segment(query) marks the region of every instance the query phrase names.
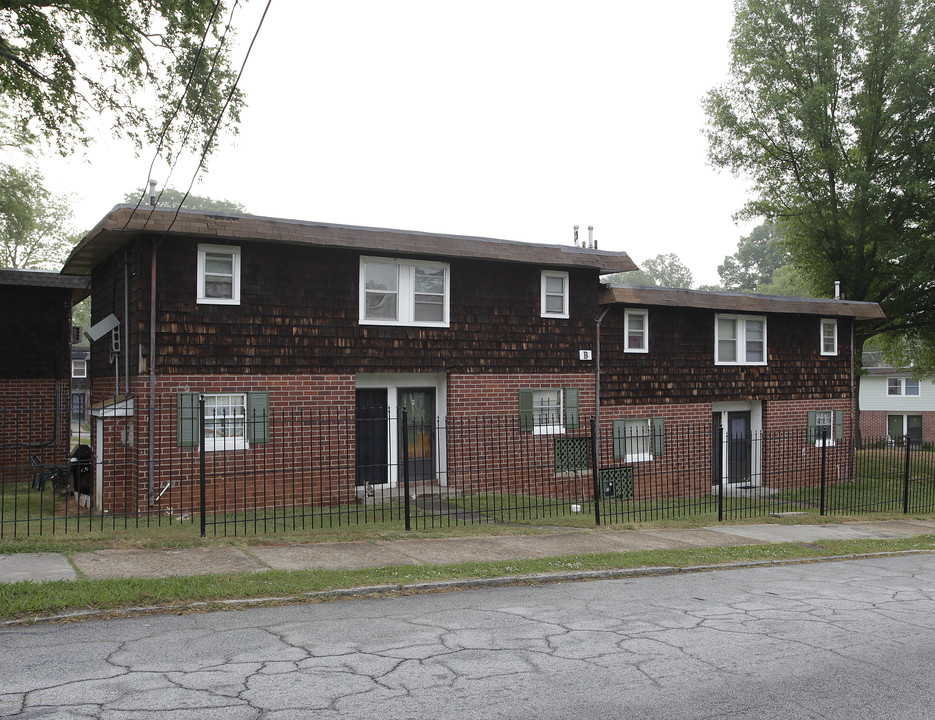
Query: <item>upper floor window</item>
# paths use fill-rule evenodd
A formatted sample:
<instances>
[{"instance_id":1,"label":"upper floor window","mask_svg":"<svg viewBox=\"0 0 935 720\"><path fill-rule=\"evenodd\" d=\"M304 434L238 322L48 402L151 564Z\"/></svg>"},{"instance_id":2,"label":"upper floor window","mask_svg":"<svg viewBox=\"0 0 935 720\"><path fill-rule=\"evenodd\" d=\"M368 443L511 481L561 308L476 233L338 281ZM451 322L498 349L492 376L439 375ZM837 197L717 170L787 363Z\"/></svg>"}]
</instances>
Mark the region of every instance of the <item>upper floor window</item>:
<instances>
[{"instance_id":1,"label":"upper floor window","mask_svg":"<svg viewBox=\"0 0 935 720\"><path fill-rule=\"evenodd\" d=\"M72 378L87 378L87 359L72 358Z\"/></svg>"},{"instance_id":2,"label":"upper floor window","mask_svg":"<svg viewBox=\"0 0 935 720\"><path fill-rule=\"evenodd\" d=\"M721 365L766 365L766 318L757 316L715 315L715 363Z\"/></svg>"},{"instance_id":3,"label":"upper floor window","mask_svg":"<svg viewBox=\"0 0 935 720\"><path fill-rule=\"evenodd\" d=\"M837 325L837 319L822 319L820 324L821 330L821 355L831 356L838 354Z\"/></svg>"},{"instance_id":4,"label":"upper floor window","mask_svg":"<svg viewBox=\"0 0 935 720\"><path fill-rule=\"evenodd\" d=\"M228 304L235 305L240 303L240 282L241 248L234 246L220 246L199 244L198 249L197 288L197 302L205 304Z\"/></svg>"},{"instance_id":5,"label":"upper floor window","mask_svg":"<svg viewBox=\"0 0 935 720\"><path fill-rule=\"evenodd\" d=\"M449 264L440 262L361 257L360 269L360 323L367 324L407 325L449 327Z\"/></svg>"},{"instance_id":6,"label":"upper floor window","mask_svg":"<svg viewBox=\"0 0 935 720\"><path fill-rule=\"evenodd\" d=\"M568 272L544 270L541 274L541 317L569 318L569 279Z\"/></svg>"},{"instance_id":7,"label":"upper floor window","mask_svg":"<svg viewBox=\"0 0 935 720\"><path fill-rule=\"evenodd\" d=\"M887 394L890 396L920 396L920 385L918 380L914 380L910 378L890 377L887 381Z\"/></svg>"},{"instance_id":8,"label":"upper floor window","mask_svg":"<svg viewBox=\"0 0 935 720\"><path fill-rule=\"evenodd\" d=\"M624 316L624 330L626 341L625 348L625 352L648 352L648 310L636 310L626 309Z\"/></svg>"}]
</instances>

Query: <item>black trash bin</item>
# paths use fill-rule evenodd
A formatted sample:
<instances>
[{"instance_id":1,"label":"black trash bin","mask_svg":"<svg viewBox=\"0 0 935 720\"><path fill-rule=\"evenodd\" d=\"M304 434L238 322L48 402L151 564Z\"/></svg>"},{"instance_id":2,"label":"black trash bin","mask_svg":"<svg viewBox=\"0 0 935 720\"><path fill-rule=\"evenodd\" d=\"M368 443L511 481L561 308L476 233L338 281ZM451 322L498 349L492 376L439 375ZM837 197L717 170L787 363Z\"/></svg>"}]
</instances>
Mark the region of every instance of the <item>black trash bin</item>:
<instances>
[{"instance_id":1,"label":"black trash bin","mask_svg":"<svg viewBox=\"0 0 935 720\"><path fill-rule=\"evenodd\" d=\"M82 494L91 495L93 486L92 479L92 451L90 446L86 444L78 444L70 455L70 468L72 476L72 482L74 490Z\"/></svg>"}]
</instances>

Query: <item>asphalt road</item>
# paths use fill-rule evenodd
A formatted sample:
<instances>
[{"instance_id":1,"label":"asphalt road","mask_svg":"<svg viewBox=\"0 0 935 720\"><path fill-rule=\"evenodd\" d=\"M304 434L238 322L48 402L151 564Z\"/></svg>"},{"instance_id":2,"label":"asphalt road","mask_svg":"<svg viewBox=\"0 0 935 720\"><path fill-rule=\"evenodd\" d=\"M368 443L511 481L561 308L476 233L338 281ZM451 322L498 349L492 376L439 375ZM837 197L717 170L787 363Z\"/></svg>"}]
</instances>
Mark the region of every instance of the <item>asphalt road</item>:
<instances>
[{"instance_id":1,"label":"asphalt road","mask_svg":"<svg viewBox=\"0 0 935 720\"><path fill-rule=\"evenodd\" d=\"M0 716L7 718L277 718L679 718L731 720L933 718L935 709L935 555L918 555L535 587L498 588L416 596L179 616L156 616L0 629Z\"/></svg>"}]
</instances>

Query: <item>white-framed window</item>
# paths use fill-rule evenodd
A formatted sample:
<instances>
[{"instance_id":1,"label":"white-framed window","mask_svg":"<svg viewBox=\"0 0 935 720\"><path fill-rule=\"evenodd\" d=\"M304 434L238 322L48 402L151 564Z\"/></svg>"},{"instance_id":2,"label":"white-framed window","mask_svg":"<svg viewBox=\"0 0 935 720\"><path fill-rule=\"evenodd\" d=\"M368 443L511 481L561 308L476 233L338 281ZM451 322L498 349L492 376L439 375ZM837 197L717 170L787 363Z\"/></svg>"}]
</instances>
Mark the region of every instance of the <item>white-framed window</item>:
<instances>
[{"instance_id":1,"label":"white-framed window","mask_svg":"<svg viewBox=\"0 0 935 720\"><path fill-rule=\"evenodd\" d=\"M814 443L816 447L820 447L824 436L826 444L830 446L843 439L844 412L840 410L829 410L816 410L808 412L808 426L809 440Z\"/></svg>"},{"instance_id":2,"label":"white-framed window","mask_svg":"<svg viewBox=\"0 0 935 720\"><path fill-rule=\"evenodd\" d=\"M542 270L541 275L541 316L553 318L569 318L569 277L567 272L547 270Z\"/></svg>"},{"instance_id":3,"label":"white-framed window","mask_svg":"<svg viewBox=\"0 0 935 720\"><path fill-rule=\"evenodd\" d=\"M887 379L887 396L920 396L920 382L911 378L895 377L891 377Z\"/></svg>"},{"instance_id":4,"label":"white-framed window","mask_svg":"<svg viewBox=\"0 0 935 720\"><path fill-rule=\"evenodd\" d=\"M815 411L815 424L816 444L821 444L824 437L828 444L833 444L835 436L834 431L834 415L833 411L827 410Z\"/></svg>"},{"instance_id":5,"label":"white-framed window","mask_svg":"<svg viewBox=\"0 0 935 720\"><path fill-rule=\"evenodd\" d=\"M201 304L220 304L237 305L240 301L241 248L237 246L224 246L199 244L197 260L197 302Z\"/></svg>"},{"instance_id":6,"label":"white-framed window","mask_svg":"<svg viewBox=\"0 0 935 720\"><path fill-rule=\"evenodd\" d=\"M562 434L567 429L576 429L580 426L579 411L579 388L568 388L531 388L519 390L519 410L520 430L537 434Z\"/></svg>"},{"instance_id":7,"label":"white-framed window","mask_svg":"<svg viewBox=\"0 0 935 720\"><path fill-rule=\"evenodd\" d=\"M767 365L766 318L761 316L715 315L715 365Z\"/></svg>"},{"instance_id":8,"label":"white-framed window","mask_svg":"<svg viewBox=\"0 0 935 720\"><path fill-rule=\"evenodd\" d=\"M244 449L248 447L246 428L246 394L233 393L231 394L205 394L205 450L210 451Z\"/></svg>"},{"instance_id":9,"label":"white-framed window","mask_svg":"<svg viewBox=\"0 0 935 720\"><path fill-rule=\"evenodd\" d=\"M72 369L71 378L87 378L87 360L83 358L72 358Z\"/></svg>"},{"instance_id":10,"label":"white-framed window","mask_svg":"<svg viewBox=\"0 0 935 720\"><path fill-rule=\"evenodd\" d=\"M360 257L360 279L359 316L361 324L449 327L449 300L450 268L447 263L428 261L370 257Z\"/></svg>"},{"instance_id":11,"label":"white-framed window","mask_svg":"<svg viewBox=\"0 0 935 720\"><path fill-rule=\"evenodd\" d=\"M823 318L820 323L821 333L820 339L821 355L826 356L833 356L838 354L837 319L831 319Z\"/></svg>"},{"instance_id":12,"label":"white-framed window","mask_svg":"<svg viewBox=\"0 0 935 720\"><path fill-rule=\"evenodd\" d=\"M533 429L535 433L564 433L562 394L561 388L533 389Z\"/></svg>"},{"instance_id":13,"label":"white-framed window","mask_svg":"<svg viewBox=\"0 0 935 720\"><path fill-rule=\"evenodd\" d=\"M648 310L642 309L626 309L624 315L625 352L638 353L643 353L648 352Z\"/></svg>"},{"instance_id":14,"label":"white-framed window","mask_svg":"<svg viewBox=\"0 0 935 720\"><path fill-rule=\"evenodd\" d=\"M653 453L652 420L648 418L626 419L614 421L613 429L614 439L614 458L630 462L645 462L653 460Z\"/></svg>"}]
</instances>

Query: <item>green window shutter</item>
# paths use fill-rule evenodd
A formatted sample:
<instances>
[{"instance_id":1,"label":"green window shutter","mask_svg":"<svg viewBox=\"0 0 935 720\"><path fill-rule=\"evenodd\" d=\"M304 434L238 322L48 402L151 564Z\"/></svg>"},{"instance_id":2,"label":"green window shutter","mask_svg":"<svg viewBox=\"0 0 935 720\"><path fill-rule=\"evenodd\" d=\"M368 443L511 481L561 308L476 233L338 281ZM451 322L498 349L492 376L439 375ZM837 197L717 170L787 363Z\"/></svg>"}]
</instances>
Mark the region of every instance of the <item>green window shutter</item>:
<instances>
[{"instance_id":1,"label":"green window shutter","mask_svg":"<svg viewBox=\"0 0 935 720\"><path fill-rule=\"evenodd\" d=\"M843 441L844 435L843 431L844 427L844 410L836 410L834 413L834 441L839 442Z\"/></svg>"},{"instance_id":2,"label":"green window shutter","mask_svg":"<svg viewBox=\"0 0 935 720\"><path fill-rule=\"evenodd\" d=\"M613 420L613 455L615 460L625 460L626 456L626 420Z\"/></svg>"},{"instance_id":3,"label":"green window shutter","mask_svg":"<svg viewBox=\"0 0 935 720\"><path fill-rule=\"evenodd\" d=\"M250 443L264 443L269 442L269 428L270 424L269 409L269 393L265 391L256 391L247 393L247 409L248 439Z\"/></svg>"},{"instance_id":4,"label":"green window shutter","mask_svg":"<svg viewBox=\"0 0 935 720\"><path fill-rule=\"evenodd\" d=\"M652 418L652 453L654 457L660 457L664 456L665 445L664 418Z\"/></svg>"},{"instance_id":5,"label":"green window shutter","mask_svg":"<svg viewBox=\"0 0 935 720\"><path fill-rule=\"evenodd\" d=\"M564 424L566 429L576 429L580 426L579 411L579 393L578 388L564 388Z\"/></svg>"},{"instance_id":6,"label":"green window shutter","mask_svg":"<svg viewBox=\"0 0 935 720\"><path fill-rule=\"evenodd\" d=\"M534 427L533 398L533 389L519 389L519 428L521 432L531 432Z\"/></svg>"},{"instance_id":7,"label":"green window shutter","mask_svg":"<svg viewBox=\"0 0 935 720\"><path fill-rule=\"evenodd\" d=\"M807 430L807 442L812 443L817 442L819 438L817 428L816 411L808 411Z\"/></svg>"},{"instance_id":8,"label":"green window shutter","mask_svg":"<svg viewBox=\"0 0 935 720\"><path fill-rule=\"evenodd\" d=\"M198 447L200 438L199 405L199 393L179 393L177 397L177 443L179 447Z\"/></svg>"}]
</instances>

